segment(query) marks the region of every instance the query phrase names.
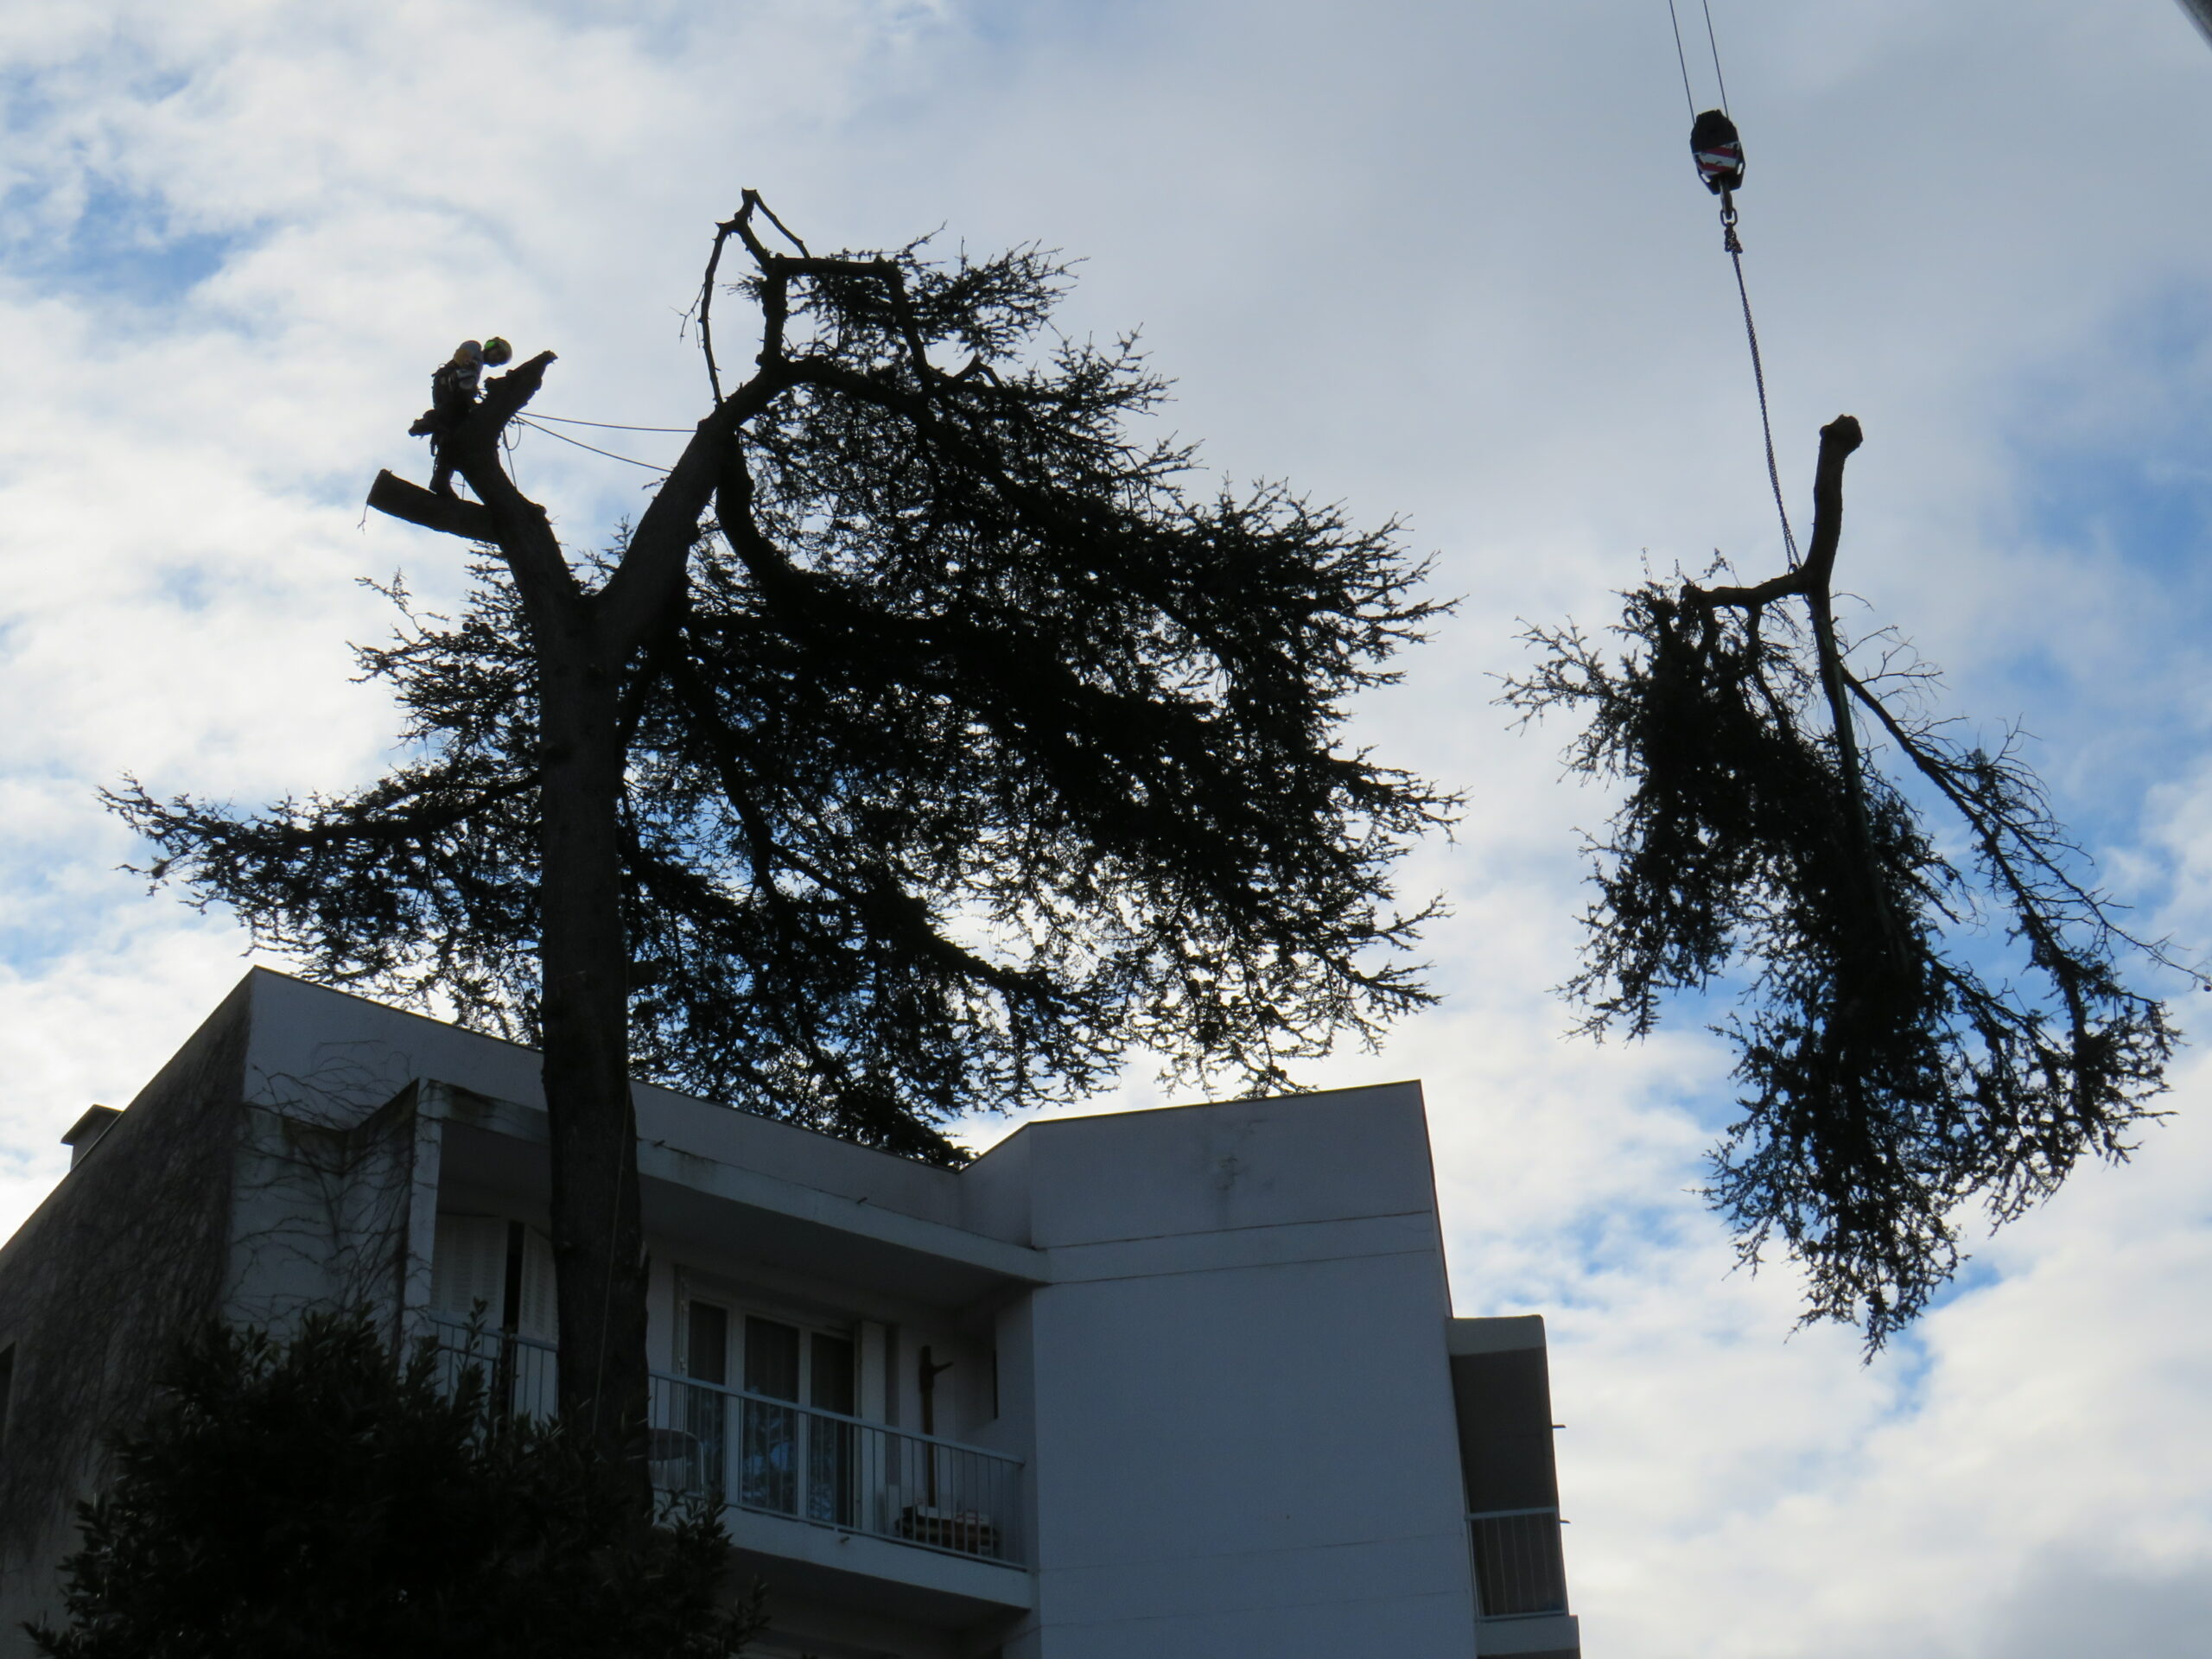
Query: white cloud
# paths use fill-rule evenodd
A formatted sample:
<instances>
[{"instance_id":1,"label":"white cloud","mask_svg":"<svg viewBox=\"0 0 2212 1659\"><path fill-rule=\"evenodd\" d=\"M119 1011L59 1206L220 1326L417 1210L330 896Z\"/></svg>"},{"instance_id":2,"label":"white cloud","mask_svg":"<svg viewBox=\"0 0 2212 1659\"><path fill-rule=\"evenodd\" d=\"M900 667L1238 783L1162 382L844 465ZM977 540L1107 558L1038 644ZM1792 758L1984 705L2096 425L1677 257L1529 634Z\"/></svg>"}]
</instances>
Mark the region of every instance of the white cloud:
<instances>
[{"instance_id":1,"label":"white cloud","mask_svg":"<svg viewBox=\"0 0 2212 1659\"><path fill-rule=\"evenodd\" d=\"M2179 1074L2176 1122L1985 1248L1969 1284L1872 1368L1844 1332L1799 1333L1790 1273L1742 1274L1689 1188L1727 1100L1723 1052L1688 1027L1637 1049L1571 1042L1546 988L1571 972L1580 873L1573 829L1603 818L1605 797L1558 782L1559 728L1516 736L1490 702L1520 618L1605 620L1606 589L1720 545L1749 570L1777 558L1736 306L1708 202L1689 176L1672 44L1657 10L1568 0L1535 9L1300 3L558 4L24 4L0 18L0 313L11 394L0 415L0 796L10 906L0 944L0 1228L25 1212L62 1163L54 1139L90 1101L126 1096L239 971L238 936L114 872L130 844L90 798L121 773L249 801L369 776L392 733L378 696L348 683L345 639L378 637L385 613L353 579L400 568L434 601L458 585L454 553L359 509L376 467L422 468L405 427L453 340L495 331L562 353L543 401L555 413L681 427L698 416L702 377L677 327L712 224L753 184L818 242L1040 239L1087 257L1071 321L1102 334L1136 321L1182 391L1171 420L1232 476L1282 475L1371 519L1402 512L1464 608L1362 718L1383 750L1470 791L1461 837L1414 860L1408 885L1446 889L1457 913L1431 940L1446 1006L1316 1079L1427 1078L1461 1311L1550 1313L1574 1584L1594 1653L1662 1656L2196 1651L2212 1580L2212 1361L2198 1320L2212 1241L2202 1066ZM2173 7L1885 3L1836 9L1715 7L1752 165L1743 222L1792 504L1801 501L1818 423L1848 407L1871 435L1853 470L1846 580L1950 670L1959 706L2042 733L2061 801L2160 929L2208 941L2204 486L2195 426L2212 399L2210 54ZM603 536L645 475L532 436L518 461L574 538Z\"/></svg>"}]
</instances>

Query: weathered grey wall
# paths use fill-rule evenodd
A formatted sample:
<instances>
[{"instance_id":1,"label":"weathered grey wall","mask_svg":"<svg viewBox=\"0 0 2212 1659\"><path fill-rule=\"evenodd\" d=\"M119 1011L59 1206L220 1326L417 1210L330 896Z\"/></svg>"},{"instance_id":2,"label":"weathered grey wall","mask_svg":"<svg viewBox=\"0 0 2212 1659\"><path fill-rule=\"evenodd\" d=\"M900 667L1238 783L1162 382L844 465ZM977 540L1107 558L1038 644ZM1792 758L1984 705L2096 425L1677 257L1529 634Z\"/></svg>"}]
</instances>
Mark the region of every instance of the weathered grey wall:
<instances>
[{"instance_id":1,"label":"weathered grey wall","mask_svg":"<svg viewBox=\"0 0 2212 1659\"><path fill-rule=\"evenodd\" d=\"M242 1113L231 1229L230 1262L220 1313L228 1322L283 1332L308 1310L365 1310L378 1316L388 1337L400 1333L397 1316L404 1278L418 1090L413 1084L383 1101L306 1089L280 1107L250 1102Z\"/></svg>"},{"instance_id":2,"label":"weathered grey wall","mask_svg":"<svg viewBox=\"0 0 2212 1659\"><path fill-rule=\"evenodd\" d=\"M75 1545L74 1503L102 1483L106 1440L142 1417L156 1374L181 1337L214 1318L283 1330L307 1307L394 1306L404 1273L416 1119L414 1089L394 1093L385 1053L364 1056L357 1042L302 1044L302 1015L372 1007L257 970L246 976L0 1251L0 1347L15 1346L15 1370L5 1445L0 1447L0 1659L29 1651L17 1623L55 1605L58 1560Z\"/></svg>"},{"instance_id":3,"label":"weathered grey wall","mask_svg":"<svg viewBox=\"0 0 2212 1659\"><path fill-rule=\"evenodd\" d=\"M99 1482L106 1436L127 1426L143 1408L152 1377L181 1334L217 1313L229 1269L232 1173L251 1024L249 986L238 986L0 1251L0 1345L16 1345L14 1385L5 1446L0 1449L0 1656L30 1650L16 1625L54 1605L54 1562L73 1541L73 1503Z\"/></svg>"}]
</instances>

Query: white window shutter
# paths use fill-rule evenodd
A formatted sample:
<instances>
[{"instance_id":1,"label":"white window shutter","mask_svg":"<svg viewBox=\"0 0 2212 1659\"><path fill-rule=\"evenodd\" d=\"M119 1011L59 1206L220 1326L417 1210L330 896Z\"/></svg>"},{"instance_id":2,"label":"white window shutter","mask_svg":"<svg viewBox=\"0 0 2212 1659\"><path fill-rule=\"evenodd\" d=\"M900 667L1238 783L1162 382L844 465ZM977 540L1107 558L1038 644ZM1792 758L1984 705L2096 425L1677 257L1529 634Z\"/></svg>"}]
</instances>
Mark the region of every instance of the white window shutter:
<instances>
[{"instance_id":1,"label":"white window shutter","mask_svg":"<svg viewBox=\"0 0 2212 1659\"><path fill-rule=\"evenodd\" d=\"M501 1217L442 1214L438 1217L432 1265L431 1306L436 1312L463 1319L470 1317L478 1300L484 1304L486 1325L496 1329L502 1317L506 1253L507 1223Z\"/></svg>"},{"instance_id":2,"label":"white window shutter","mask_svg":"<svg viewBox=\"0 0 2212 1659\"><path fill-rule=\"evenodd\" d=\"M554 1255L550 1239L533 1227L524 1230L518 1330L522 1336L550 1341L556 1338L557 1325Z\"/></svg>"}]
</instances>

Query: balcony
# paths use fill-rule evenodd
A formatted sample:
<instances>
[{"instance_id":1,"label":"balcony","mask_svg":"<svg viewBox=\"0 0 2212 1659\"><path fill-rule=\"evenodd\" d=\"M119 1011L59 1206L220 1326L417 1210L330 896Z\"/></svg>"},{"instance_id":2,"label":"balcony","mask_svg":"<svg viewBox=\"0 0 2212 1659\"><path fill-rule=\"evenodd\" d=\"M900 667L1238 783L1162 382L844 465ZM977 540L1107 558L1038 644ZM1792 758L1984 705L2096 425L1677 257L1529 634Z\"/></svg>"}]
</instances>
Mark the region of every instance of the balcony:
<instances>
[{"instance_id":1,"label":"balcony","mask_svg":"<svg viewBox=\"0 0 2212 1659\"><path fill-rule=\"evenodd\" d=\"M730 1510L793 1521L839 1535L878 1539L909 1548L1018 1568L1025 1566L1020 1517L1023 1465L1019 1458L738 1389L655 1372L650 1384L647 1456L653 1487L674 1499L702 1493ZM443 1376L451 1382L469 1364L483 1369L498 1412L550 1420L558 1404L553 1344L518 1335L435 1319Z\"/></svg>"},{"instance_id":2,"label":"balcony","mask_svg":"<svg viewBox=\"0 0 2212 1659\"><path fill-rule=\"evenodd\" d=\"M1567 1610L1558 1510L1549 1507L1484 1512L1469 1516L1480 1616L1484 1622L1564 1615Z\"/></svg>"}]
</instances>

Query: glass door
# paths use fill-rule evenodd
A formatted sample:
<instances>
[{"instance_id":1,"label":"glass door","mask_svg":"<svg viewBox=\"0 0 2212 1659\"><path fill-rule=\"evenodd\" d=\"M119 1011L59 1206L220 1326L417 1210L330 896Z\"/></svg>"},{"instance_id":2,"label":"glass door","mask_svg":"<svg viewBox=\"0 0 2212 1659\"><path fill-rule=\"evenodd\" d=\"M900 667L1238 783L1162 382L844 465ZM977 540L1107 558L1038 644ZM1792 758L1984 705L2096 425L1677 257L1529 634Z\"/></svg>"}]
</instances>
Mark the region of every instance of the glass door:
<instances>
[{"instance_id":1,"label":"glass door","mask_svg":"<svg viewBox=\"0 0 2212 1659\"><path fill-rule=\"evenodd\" d=\"M725 1496L729 1397L721 1391L728 1378L728 1312L721 1306L695 1300L688 1303L685 1368L689 1376L709 1386L685 1389L684 1427L696 1448L696 1478L704 1491Z\"/></svg>"},{"instance_id":2,"label":"glass door","mask_svg":"<svg viewBox=\"0 0 2212 1659\"><path fill-rule=\"evenodd\" d=\"M744 1323L744 1387L750 1396L742 1402L743 1422L741 1501L747 1507L787 1514L798 1513L800 1414L796 1407L800 1396L802 1345L797 1327L748 1315Z\"/></svg>"},{"instance_id":3,"label":"glass door","mask_svg":"<svg viewBox=\"0 0 2212 1659\"><path fill-rule=\"evenodd\" d=\"M855 1425L815 1415L816 1411L854 1415L857 1394L855 1345L849 1338L757 1316L743 1320L743 1388L739 1471L739 1502L747 1508L795 1516L829 1525L852 1525L856 1513L858 1446Z\"/></svg>"},{"instance_id":4,"label":"glass door","mask_svg":"<svg viewBox=\"0 0 2212 1659\"><path fill-rule=\"evenodd\" d=\"M807 1499L809 1518L829 1524L849 1526L854 1524L857 1491L856 1426L817 1416L809 1424ZM855 1414L857 1389L854 1344L850 1340L821 1332L811 1332L809 1342L809 1402L815 1408L849 1417Z\"/></svg>"}]
</instances>

